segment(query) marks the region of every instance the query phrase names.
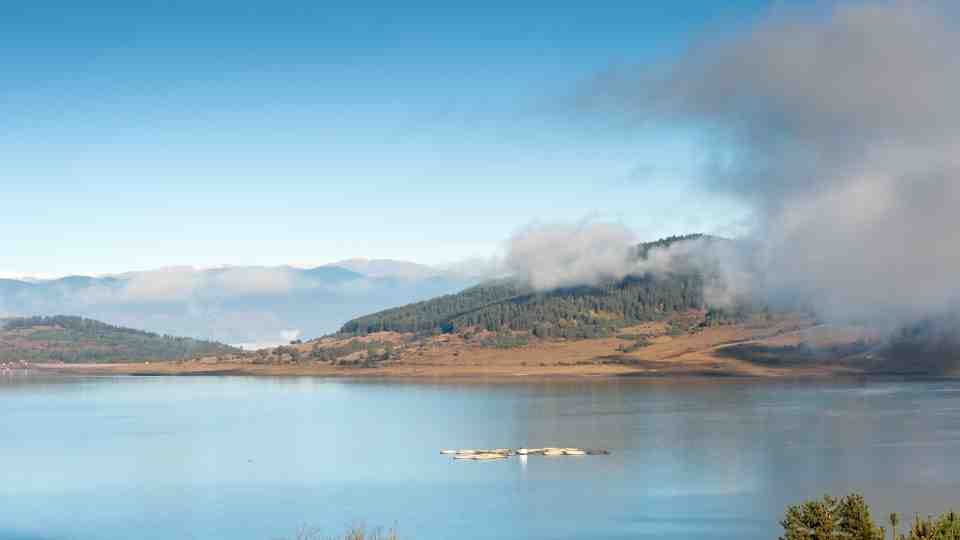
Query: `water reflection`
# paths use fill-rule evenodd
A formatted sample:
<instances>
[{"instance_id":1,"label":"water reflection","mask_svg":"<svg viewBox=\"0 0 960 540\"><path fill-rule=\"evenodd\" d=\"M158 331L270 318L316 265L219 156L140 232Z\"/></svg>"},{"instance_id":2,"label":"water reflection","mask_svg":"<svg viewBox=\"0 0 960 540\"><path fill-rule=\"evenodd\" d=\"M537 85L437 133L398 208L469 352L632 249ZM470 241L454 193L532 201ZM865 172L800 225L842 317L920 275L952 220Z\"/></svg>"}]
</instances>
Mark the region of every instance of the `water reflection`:
<instances>
[{"instance_id":1,"label":"water reflection","mask_svg":"<svg viewBox=\"0 0 960 540\"><path fill-rule=\"evenodd\" d=\"M551 382L532 384L401 384L379 381L333 381L310 378L45 378L0 380L0 499L0 536L31 538L275 538L308 523L336 529L357 520L397 526L409 538L607 538L682 537L775 538L777 518L786 504L827 492L865 491L878 511L939 511L955 501L960 475L949 465L960 444L960 386L953 382L832 384L638 381ZM455 463L437 453L441 447L581 446L610 449L611 456L555 459L536 457L493 463Z\"/></svg>"}]
</instances>

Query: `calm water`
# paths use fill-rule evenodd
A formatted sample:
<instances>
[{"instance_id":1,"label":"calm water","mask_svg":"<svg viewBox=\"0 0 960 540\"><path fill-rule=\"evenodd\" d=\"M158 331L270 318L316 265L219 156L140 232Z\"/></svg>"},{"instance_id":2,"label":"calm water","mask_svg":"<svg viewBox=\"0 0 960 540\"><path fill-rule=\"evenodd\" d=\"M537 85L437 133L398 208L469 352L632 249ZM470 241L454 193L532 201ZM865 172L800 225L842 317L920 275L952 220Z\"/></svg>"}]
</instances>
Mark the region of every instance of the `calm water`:
<instances>
[{"instance_id":1,"label":"calm water","mask_svg":"<svg viewBox=\"0 0 960 540\"><path fill-rule=\"evenodd\" d=\"M301 525L315 525L333 533L356 521L396 526L404 538L430 539L701 538L774 539L784 505L824 492L866 491L877 510L936 511L960 502L960 382L831 384L617 382L486 385L442 385L328 381L320 379L188 378L122 378L0 379L0 539L274 539L292 536ZM599 446L613 451L612 456L456 463L437 453L440 448L522 446Z\"/></svg>"}]
</instances>

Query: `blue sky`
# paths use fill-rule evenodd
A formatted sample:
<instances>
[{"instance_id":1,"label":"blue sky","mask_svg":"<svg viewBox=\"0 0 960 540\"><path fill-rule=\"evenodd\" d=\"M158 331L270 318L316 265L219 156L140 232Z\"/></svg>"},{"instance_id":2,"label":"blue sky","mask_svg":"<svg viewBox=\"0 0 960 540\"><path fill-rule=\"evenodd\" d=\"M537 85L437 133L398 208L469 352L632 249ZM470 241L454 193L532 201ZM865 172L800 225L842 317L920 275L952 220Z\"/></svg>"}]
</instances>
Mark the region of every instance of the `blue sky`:
<instances>
[{"instance_id":1,"label":"blue sky","mask_svg":"<svg viewBox=\"0 0 960 540\"><path fill-rule=\"evenodd\" d=\"M695 231L722 232L743 216L739 206L698 190L692 180L701 149L670 125L625 129L577 116L569 99L584 82L614 65L665 64L706 33L735 31L771 9L771 1L661 2L517 3L387 2L5 2L0 5L0 181L2 185L0 275L102 273L176 265L263 264L317 264L355 256L397 258L434 264L490 254L512 231L532 221L575 221L588 218L624 223L644 238Z\"/></svg>"}]
</instances>

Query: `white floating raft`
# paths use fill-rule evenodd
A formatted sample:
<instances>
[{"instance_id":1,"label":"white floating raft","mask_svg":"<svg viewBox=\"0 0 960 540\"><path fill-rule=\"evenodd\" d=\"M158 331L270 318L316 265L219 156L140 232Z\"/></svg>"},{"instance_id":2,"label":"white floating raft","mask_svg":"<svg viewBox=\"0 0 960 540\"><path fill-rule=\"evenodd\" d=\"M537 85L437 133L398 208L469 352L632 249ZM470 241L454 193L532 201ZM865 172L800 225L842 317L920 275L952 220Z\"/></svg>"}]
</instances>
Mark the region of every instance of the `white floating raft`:
<instances>
[{"instance_id":1,"label":"white floating raft","mask_svg":"<svg viewBox=\"0 0 960 540\"><path fill-rule=\"evenodd\" d=\"M441 450L441 454L450 455L457 460L472 460L481 461L505 459L514 455L525 457L531 455L540 455L552 457L563 456L607 455L611 452L604 450L589 450L569 447L565 448L552 447L544 448L521 448L517 449L499 448L490 450L480 449L461 449L455 450L447 449Z\"/></svg>"},{"instance_id":2,"label":"white floating raft","mask_svg":"<svg viewBox=\"0 0 960 540\"><path fill-rule=\"evenodd\" d=\"M501 453L476 453L472 454L456 454L453 459L457 460L461 460L484 461L505 459L509 457L507 454Z\"/></svg>"}]
</instances>

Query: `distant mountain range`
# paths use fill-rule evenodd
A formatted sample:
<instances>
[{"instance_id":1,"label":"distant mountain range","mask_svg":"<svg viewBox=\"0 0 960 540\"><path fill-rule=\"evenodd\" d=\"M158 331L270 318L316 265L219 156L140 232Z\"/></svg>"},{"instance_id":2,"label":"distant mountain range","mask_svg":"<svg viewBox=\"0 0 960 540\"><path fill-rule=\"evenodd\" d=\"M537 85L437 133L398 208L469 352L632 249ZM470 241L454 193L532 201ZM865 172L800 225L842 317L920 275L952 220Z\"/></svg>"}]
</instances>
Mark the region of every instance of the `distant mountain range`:
<instances>
[{"instance_id":1,"label":"distant mountain range","mask_svg":"<svg viewBox=\"0 0 960 540\"><path fill-rule=\"evenodd\" d=\"M443 276L445 272L430 266L404 261L385 259L352 258L334 263L326 266L344 268L368 277L377 278L396 278L414 280L424 279Z\"/></svg>"},{"instance_id":2,"label":"distant mountain range","mask_svg":"<svg viewBox=\"0 0 960 540\"><path fill-rule=\"evenodd\" d=\"M301 337L313 337L334 331L345 321L362 314L458 291L475 283L469 279L405 261L353 259L341 263L305 269L290 267L230 267L202 270L180 267L99 277L71 276L50 280L0 279L0 317L18 317L59 314L82 316L112 324L155 332L250 346L276 345Z\"/></svg>"}]
</instances>

